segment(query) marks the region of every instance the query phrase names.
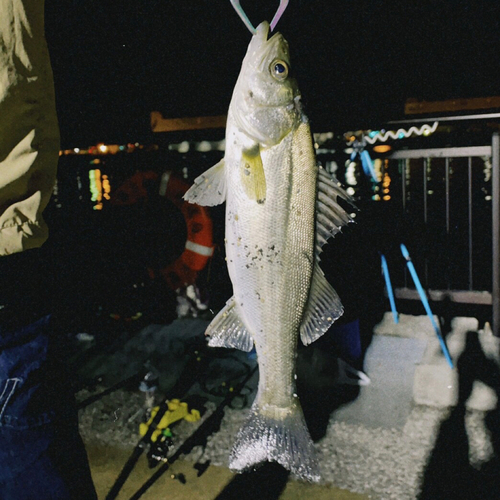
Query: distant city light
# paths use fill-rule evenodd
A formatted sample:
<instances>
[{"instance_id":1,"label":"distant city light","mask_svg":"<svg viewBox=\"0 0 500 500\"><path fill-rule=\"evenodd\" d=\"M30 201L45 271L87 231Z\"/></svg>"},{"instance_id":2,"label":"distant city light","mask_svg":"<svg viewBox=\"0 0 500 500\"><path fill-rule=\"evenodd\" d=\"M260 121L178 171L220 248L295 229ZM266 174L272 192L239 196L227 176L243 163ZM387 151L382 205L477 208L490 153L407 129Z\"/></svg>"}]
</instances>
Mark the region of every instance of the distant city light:
<instances>
[{"instance_id":1,"label":"distant city light","mask_svg":"<svg viewBox=\"0 0 500 500\"><path fill-rule=\"evenodd\" d=\"M109 194L111 190L109 179L107 175L102 175L102 187L104 192L103 196L106 200L110 200L110 194Z\"/></svg>"},{"instance_id":2,"label":"distant city light","mask_svg":"<svg viewBox=\"0 0 500 500\"><path fill-rule=\"evenodd\" d=\"M122 152L131 153L138 150L155 151L159 149L159 146L155 144L151 145L144 145L137 143L130 143L126 145L108 144L100 143L97 145L90 146L85 149L76 147L71 149L62 150L59 152L59 156L74 155L101 155L116 154Z\"/></svg>"},{"instance_id":3,"label":"distant city light","mask_svg":"<svg viewBox=\"0 0 500 500\"><path fill-rule=\"evenodd\" d=\"M102 192L101 173L99 169L89 170L89 179L91 195L91 201L97 202L92 209L97 210L102 210Z\"/></svg>"},{"instance_id":4,"label":"distant city light","mask_svg":"<svg viewBox=\"0 0 500 500\"><path fill-rule=\"evenodd\" d=\"M386 144L380 144L382 145L378 145L374 146L373 151L379 153L385 153L391 150L392 148L390 145Z\"/></svg>"}]
</instances>

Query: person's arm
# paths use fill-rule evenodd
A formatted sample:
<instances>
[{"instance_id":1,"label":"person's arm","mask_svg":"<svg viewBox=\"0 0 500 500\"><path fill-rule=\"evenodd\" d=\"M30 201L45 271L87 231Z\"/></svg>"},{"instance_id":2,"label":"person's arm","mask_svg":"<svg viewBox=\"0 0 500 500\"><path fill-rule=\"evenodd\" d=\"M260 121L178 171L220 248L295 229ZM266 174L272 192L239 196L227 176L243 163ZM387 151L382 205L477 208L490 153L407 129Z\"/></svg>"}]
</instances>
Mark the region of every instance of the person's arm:
<instances>
[{"instance_id":1,"label":"person's arm","mask_svg":"<svg viewBox=\"0 0 500 500\"><path fill-rule=\"evenodd\" d=\"M51 196L55 180L59 148L59 132L56 113L52 71L44 31L44 0L0 0L0 256L6 255L41 246L48 236L48 229L41 215Z\"/></svg>"}]
</instances>

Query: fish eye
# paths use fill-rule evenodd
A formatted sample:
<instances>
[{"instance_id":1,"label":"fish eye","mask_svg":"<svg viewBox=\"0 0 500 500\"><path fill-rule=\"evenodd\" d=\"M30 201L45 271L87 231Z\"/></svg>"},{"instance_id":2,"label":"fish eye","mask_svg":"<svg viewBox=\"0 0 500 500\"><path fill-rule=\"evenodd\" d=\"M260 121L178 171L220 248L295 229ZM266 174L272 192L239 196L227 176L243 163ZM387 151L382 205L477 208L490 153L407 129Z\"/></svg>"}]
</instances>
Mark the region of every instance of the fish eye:
<instances>
[{"instance_id":1,"label":"fish eye","mask_svg":"<svg viewBox=\"0 0 500 500\"><path fill-rule=\"evenodd\" d=\"M287 63L281 60L276 60L271 63L270 68L271 75L277 80L279 81L283 81L287 78L289 70Z\"/></svg>"}]
</instances>

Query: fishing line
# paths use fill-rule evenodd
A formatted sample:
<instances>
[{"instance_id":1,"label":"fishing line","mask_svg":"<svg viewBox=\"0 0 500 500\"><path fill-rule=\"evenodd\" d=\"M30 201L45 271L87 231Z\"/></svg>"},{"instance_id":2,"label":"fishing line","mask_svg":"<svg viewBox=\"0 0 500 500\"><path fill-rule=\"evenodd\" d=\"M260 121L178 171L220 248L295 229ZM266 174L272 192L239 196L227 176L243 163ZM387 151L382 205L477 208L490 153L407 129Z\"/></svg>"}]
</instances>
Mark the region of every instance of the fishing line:
<instances>
[{"instance_id":1,"label":"fishing line","mask_svg":"<svg viewBox=\"0 0 500 500\"><path fill-rule=\"evenodd\" d=\"M257 34L256 33L256 29L251 22L242 7L239 0L230 0L233 7L246 26L253 35ZM279 6L270 24L270 30L273 31L288 6L289 0L280 0Z\"/></svg>"}]
</instances>

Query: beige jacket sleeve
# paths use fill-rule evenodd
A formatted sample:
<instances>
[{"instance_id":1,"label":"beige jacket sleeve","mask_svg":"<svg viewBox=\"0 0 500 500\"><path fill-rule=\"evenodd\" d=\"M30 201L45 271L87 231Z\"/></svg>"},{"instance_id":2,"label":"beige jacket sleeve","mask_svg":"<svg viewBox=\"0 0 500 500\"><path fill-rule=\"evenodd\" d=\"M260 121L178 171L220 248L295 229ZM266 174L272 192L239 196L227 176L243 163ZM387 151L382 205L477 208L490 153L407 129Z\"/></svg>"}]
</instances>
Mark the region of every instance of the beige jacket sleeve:
<instances>
[{"instance_id":1,"label":"beige jacket sleeve","mask_svg":"<svg viewBox=\"0 0 500 500\"><path fill-rule=\"evenodd\" d=\"M41 246L48 236L48 229L41 215L51 196L55 180L59 147L59 132L56 113L52 72L47 46L44 35L44 0L0 0L0 256L6 255Z\"/></svg>"}]
</instances>

